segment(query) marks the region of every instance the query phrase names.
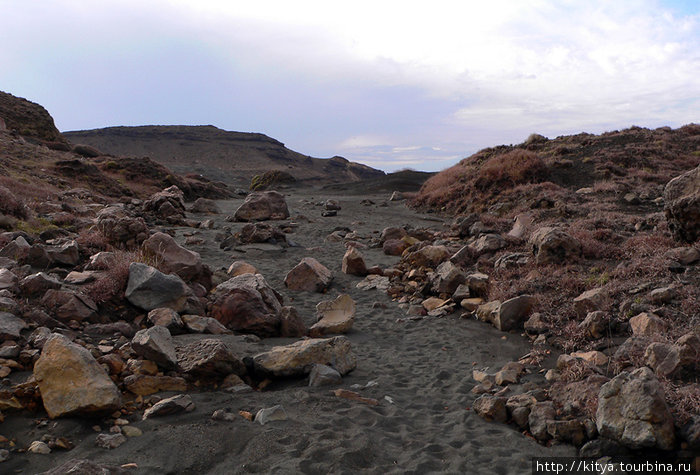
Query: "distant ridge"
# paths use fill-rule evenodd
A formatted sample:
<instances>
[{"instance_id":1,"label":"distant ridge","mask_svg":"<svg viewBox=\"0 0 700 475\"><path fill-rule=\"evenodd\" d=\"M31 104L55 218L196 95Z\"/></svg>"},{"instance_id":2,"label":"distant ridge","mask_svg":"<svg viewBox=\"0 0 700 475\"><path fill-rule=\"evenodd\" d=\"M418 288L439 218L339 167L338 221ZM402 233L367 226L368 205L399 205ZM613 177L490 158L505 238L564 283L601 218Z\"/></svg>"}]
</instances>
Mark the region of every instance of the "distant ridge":
<instances>
[{"instance_id":1,"label":"distant ridge","mask_svg":"<svg viewBox=\"0 0 700 475\"><path fill-rule=\"evenodd\" d=\"M351 182L384 176L384 172L340 157L325 159L311 157L288 149L279 141L260 133L235 132L223 130L211 125L191 126L175 125L171 126L152 125L131 127L112 127L89 130L64 132L64 136L72 142L90 145L105 153L128 156L147 156L179 173L198 173L213 179L246 186L253 176L272 170L282 170L288 172L298 180L331 183Z\"/></svg>"}]
</instances>

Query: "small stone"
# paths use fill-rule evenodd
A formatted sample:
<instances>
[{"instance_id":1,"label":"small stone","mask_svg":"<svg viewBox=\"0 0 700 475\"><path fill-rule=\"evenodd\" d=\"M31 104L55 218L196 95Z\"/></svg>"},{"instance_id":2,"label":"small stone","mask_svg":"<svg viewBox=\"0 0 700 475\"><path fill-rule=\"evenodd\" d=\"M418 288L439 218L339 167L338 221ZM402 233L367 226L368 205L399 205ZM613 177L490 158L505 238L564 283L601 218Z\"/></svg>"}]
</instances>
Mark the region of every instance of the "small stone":
<instances>
[{"instance_id":1,"label":"small stone","mask_svg":"<svg viewBox=\"0 0 700 475\"><path fill-rule=\"evenodd\" d=\"M340 384L342 381L341 375L334 369L329 366L320 364L314 364L314 365L309 376L309 386L315 387Z\"/></svg>"},{"instance_id":2,"label":"small stone","mask_svg":"<svg viewBox=\"0 0 700 475\"><path fill-rule=\"evenodd\" d=\"M39 441L33 441L27 450L31 453L40 454L47 454L51 453L51 449L49 447L45 442Z\"/></svg>"},{"instance_id":3,"label":"small stone","mask_svg":"<svg viewBox=\"0 0 700 475\"><path fill-rule=\"evenodd\" d=\"M120 446L127 441L126 437L120 433L116 434L106 434L102 433L97 436L95 440L95 445L102 448L107 449L114 449Z\"/></svg>"},{"instance_id":4,"label":"small stone","mask_svg":"<svg viewBox=\"0 0 700 475\"><path fill-rule=\"evenodd\" d=\"M224 409L220 409L215 411L214 412L211 417L214 420L230 422L232 422L235 420L236 416L235 414L228 411Z\"/></svg>"},{"instance_id":5,"label":"small stone","mask_svg":"<svg viewBox=\"0 0 700 475\"><path fill-rule=\"evenodd\" d=\"M190 395L180 394L160 401L144 412L143 418L144 420L149 418L169 415L181 412L191 412L195 409L195 405Z\"/></svg>"},{"instance_id":6,"label":"small stone","mask_svg":"<svg viewBox=\"0 0 700 475\"><path fill-rule=\"evenodd\" d=\"M140 429L134 426L128 425L126 425L122 427L122 434L128 438L138 437L142 435L143 433Z\"/></svg>"},{"instance_id":7,"label":"small stone","mask_svg":"<svg viewBox=\"0 0 700 475\"><path fill-rule=\"evenodd\" d=\"M262 425L264 425L269 422L287 420L288 418L287 413L281 405L276 405L269 408L260 409L255 416L255 421Z\"/></svg>"}]
</instances>

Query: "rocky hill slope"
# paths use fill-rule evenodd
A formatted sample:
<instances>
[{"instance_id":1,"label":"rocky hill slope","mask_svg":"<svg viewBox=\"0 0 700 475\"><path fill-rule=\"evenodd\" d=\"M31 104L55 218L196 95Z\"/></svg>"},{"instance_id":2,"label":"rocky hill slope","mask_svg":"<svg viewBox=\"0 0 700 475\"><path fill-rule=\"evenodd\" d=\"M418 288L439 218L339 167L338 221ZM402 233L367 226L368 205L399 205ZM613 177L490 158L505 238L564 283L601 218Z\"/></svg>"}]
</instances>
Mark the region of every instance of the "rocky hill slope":
<instances>
[{"instance_id":1,"label":"rocky hill slope","mask_svg":"<svg viewBox=\"0 0 700 475\"><path fill-rule=\"evenodd\" d=\"M253 176L272 170L286 171L298 180L315 180L328 183L350 182L383 176L383 172L358 163L351 162L341 157L326 159L313 158L288 149L281 142L262 134L225 131L213 126L161 126L113 127L92 130L64 132L65 136L73 142L88 144L114 155L147 156L179 173L195 173L238 185L249 184Z\"/></svg>"},{"instance_id":2,"label":"rocky hill slope","mask_svg":"<svg viewBox=\"0 0 700 475\"><path fill-rule=\"evenodd\" d=\"M53 119L43 106L24 99L16 97L11 94L0 91L0 125L4 123L6 130L15 131L29 140L49 142L56 142L65 143L67 142L55 126Z\"/></svg>"}]
</instances>

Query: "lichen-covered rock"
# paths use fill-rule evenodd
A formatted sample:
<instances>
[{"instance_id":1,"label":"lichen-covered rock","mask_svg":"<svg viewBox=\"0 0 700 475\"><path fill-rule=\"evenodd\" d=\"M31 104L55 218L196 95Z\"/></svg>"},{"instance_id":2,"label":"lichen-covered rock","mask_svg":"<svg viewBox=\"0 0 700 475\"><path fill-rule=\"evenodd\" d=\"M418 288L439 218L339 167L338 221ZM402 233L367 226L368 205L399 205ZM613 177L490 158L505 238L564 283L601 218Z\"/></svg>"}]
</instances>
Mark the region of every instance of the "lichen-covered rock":
<instances>
[{"instance_id":1,"label":"lichen-covered rock","mask_svg":"<svg viewBox=\"0 0 700 475\"><path fill-rule=\"evenodd\" d=\"M673 418L665 401L663 390L653 371L645 366L630 373L623 372L601 387L596 415L597 429L601 436L615 440L632 449L654 448L669 450L675 446L675 435Z\"/></svg>"},{"instance_id":2,"label":"lichen-covered rock","mask_svg":"<svg viewBox=\"0 0 700 475\"><path fill-rule=\"evenodd\" d=\"M38 383L45 409L51 418L77 414L97 414L113 412L121 406L121 394L113 382L87 349L70 342L64 335L54 334L44 344L40 357L34 366L34 375Z\"/></svg>"},{"instance_id":3,"label":"lichen-covered rock","mask_svg":"<svg viewBox=\"0 0 700 475\"><path fill-rule=\"evenodd\" d=\"M667 221L670 229L677 240L692 243L700 238L700 166L669 181L664 190L664 209Z\"/></svg>"}]
</instances>

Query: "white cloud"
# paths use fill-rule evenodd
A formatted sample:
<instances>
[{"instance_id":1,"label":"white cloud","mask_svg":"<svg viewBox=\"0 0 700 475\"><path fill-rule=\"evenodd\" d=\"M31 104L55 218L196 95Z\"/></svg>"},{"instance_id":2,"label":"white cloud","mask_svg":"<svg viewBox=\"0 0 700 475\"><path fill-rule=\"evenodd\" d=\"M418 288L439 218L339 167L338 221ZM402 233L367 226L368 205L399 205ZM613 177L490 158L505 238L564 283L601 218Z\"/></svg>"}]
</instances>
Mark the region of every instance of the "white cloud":
<instances>
[{"instance_id":1,"label":"white cloud","mask_svg":"<svg viewBox=\"0 0 700 475\"><path fill-rule=\"evenodd\" d=\"M519 0L402 2L358 0L354 2L183 0L96 2L87 9L79 0L57 0L45 2L3 2L4 28L0 33L0 81L47 105L58 121L76 128L159 120L209 122L234 130L255 130L270 134L304 153L326 156L338 154L387 167L422 159L428 169L450 157L463 157L480 147L522 140L532 131L552 136L585 130L593 132L630 126L679 125L700 119L700 7L677 11L672 0ZM51 94L64 94L60 102ZM137 106L128 102L138 96Z\"/></svg>"}]
</instances>

